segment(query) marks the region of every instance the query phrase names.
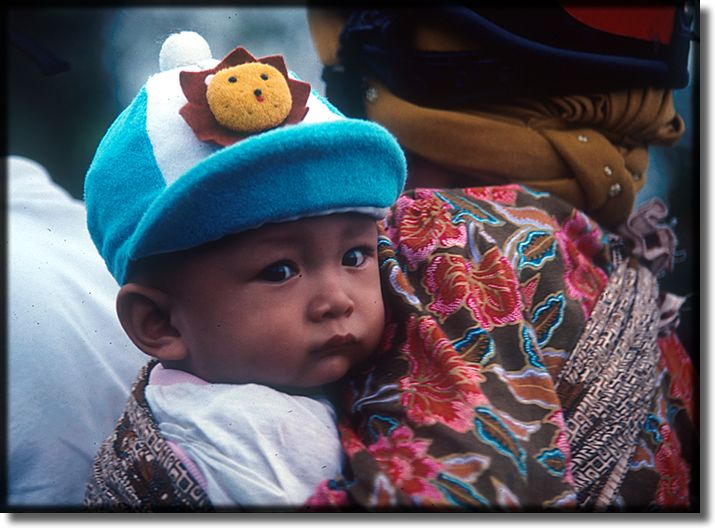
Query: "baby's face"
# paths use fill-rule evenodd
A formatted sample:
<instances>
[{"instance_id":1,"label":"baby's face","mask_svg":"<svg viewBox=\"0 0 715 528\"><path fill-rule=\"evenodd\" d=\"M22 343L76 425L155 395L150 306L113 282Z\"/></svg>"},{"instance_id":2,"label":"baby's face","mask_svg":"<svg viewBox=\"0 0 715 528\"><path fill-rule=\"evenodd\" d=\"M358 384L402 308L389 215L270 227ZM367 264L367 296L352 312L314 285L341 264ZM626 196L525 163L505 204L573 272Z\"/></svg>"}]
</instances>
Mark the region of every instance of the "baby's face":
<instances>
[{"instance_id":1,"label":"baby's face","mask_svg":"<svg viewBox=\"0 0 715 528\"><path fill-rule=\"evenodd\" d=\"M182 266L179 283L174 290L174 325L188 344L189 356L186 367L193 373L210 382L239 383L254 383L303 388L314 387L338 380L355 364L367 358L378 346L384 326L384 312L376 251L377 233L375 220L356 214L340 214L271 225L226 239L208 251L197 253Z\"/></svg>"}]
</instances>

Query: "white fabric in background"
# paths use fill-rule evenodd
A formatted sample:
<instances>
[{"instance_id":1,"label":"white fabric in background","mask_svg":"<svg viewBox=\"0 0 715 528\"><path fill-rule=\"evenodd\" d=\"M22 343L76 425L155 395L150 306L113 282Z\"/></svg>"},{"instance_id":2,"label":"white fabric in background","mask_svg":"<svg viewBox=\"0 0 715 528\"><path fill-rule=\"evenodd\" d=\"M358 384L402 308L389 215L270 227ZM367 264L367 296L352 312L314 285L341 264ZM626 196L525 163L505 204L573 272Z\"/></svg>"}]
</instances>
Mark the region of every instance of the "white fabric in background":
<instances>
[{"instance_id":1,"label":"white fabric in background","mask_svg":"<svg viewBox=\"0 0 715 528\"><path fill-rule=\"evenodd\" d=\"M214 506L300 506L311 496L320 482L338 476L342 455L332 406L324 400L285 394L263 385L249 384L244 385L176 383L169 385L147 385L146 397L164 438L174 443L194 462L205 478L207 495Z\"/></svg>"},{"instance_id":2,"label":"white fabric in background","mask_svg":"<svg viewBox=\"0 0 715 528\"><path fill-rule=\"evenodd\" d=\"M43 167L25 158L10 157L6 159L8 187L7 306L8 341L7 360L8 505L14 509L54 506L81 507L94 456L100 444L111 432L124 407L131 384L147 359L125 335L116 317L115 298L118 287L99 256L87 232L84 205L53 182Z\"/></svg>"}]
</instances>

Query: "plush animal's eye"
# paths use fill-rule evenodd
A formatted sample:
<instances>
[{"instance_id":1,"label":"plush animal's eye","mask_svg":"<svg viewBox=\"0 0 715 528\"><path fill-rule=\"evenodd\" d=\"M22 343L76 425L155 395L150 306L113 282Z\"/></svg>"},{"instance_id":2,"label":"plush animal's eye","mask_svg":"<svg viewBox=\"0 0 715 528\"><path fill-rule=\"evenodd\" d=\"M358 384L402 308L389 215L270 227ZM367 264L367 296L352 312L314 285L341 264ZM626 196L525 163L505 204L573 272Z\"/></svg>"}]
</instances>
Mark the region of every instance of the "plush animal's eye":
<instances>
[{"instance_id":1,"label":"plush animal's eye","mask_svg":"<svg viewBox=\"0 0 715 528\"><path fill-rule=\"evenodd\" d=\"M228 82L232 83L236 83L237 82L237 78L234 76L232 76L228 78Z\"/></svg>"},{"instance_id":2,"label":"plush animal's eye","mask_svg":"<svg viewBox=\"0 0 715 528\"><path fill-rule=\"evenodd\" d=\"M268 75L264 73L261 74L261 79L266 80L268 80Z\"/></svg>"}]
</instances>

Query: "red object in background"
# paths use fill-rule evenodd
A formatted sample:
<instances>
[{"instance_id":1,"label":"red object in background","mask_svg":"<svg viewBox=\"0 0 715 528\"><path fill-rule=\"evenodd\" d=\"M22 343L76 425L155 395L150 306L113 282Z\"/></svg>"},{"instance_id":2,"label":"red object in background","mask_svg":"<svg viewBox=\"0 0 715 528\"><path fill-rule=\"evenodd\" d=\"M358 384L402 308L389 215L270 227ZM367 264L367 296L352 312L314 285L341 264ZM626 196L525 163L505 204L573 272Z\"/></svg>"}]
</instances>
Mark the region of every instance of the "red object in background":
<instances>
[{"instance_id":1,"label":"red object in background","mask_svg":"<svg viewBox=\"0 0 715 528\"><path fill-rule=\"evenodd\" d=\"M675 6L651 6L613 7L575 6L563 6L563 9L580 22L598 30L624 36L649 41L657 40L663 44L669 44L671 40L676 10Z\"/></svg>"}]
</instances>

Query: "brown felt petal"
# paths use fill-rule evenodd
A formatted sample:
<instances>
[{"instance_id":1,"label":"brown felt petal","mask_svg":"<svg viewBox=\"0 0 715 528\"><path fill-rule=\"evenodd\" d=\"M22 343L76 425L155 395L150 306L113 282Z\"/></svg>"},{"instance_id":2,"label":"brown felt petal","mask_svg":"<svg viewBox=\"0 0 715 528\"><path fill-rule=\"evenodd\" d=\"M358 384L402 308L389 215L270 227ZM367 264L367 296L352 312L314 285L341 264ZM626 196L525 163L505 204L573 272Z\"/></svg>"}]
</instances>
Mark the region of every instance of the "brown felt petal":
<instances>
[{"instance_id":1,"label":"brown felt petal","mask_svg":"<svg viewBox=\"0 0 715 528\"><path fill-rule=\"evenodd\" d=\"M214 69L215 73L223 69L234 66L249 62L256 62L256 58L243 47L237 47L226 56Z\"/></svg>"},{"instance_id":2,"label":"brown felt petal","mask_svg":"<svg viewBox=\"0 0 715 528\"><path fill-rule=\"evenodd\" d=\"M285 123L296 123L302 121L307 113L308 109L305 105L310 95L310 84L301 81L289 80L289 85L293 102L291 110L286 118Z\"/></svg>"},{"instance_id":3,"label":"brown felt petal","mask_svg":"<svg viewBox=\"0 0 715 528\"><path fill-rule=\"evenodd\" d=\"M293 102L294 106L304 106L307 102L309 98L311 92L311 88L310 84L305 82L294 80L290 80L291 87L290 91L293 98Z\"/></svg>"},{"instance_id":4,"label":"brown felt petal","mask_svg":"<svg viewBox=\"0 0 715 528\"><path fill-rule=\"evenodd\" d=\"M301 122L305 117L308 112L309 108L304 106L300 107L294 107L291 111L289 115L284 122L286 124L293 124Z\"/></svg>"},{"instance_id":5,"label":"brown felt petal","mask_svg":"<svg viewBox=\"0 0 715 528\"><path fill-rule=\"evenodd\" d=\"M180 72L180 84L186 97L189 102L199 105L207 105L205 80L209 73L214 73L210 70L204 70L206 71L194 72L184 71Z\"/></svg>"},{"instance_id":6,"label":"brown felt petal","mask_svg":"<svg viewBox=\"0 0 715 528\"><path fill-rule=\"evenodd\" d=\"M188 103L179 110L181 115L199 138L203 140L200 136L202 134L207 130L211 130L214 126L216 122L212 115L206 112L205 108L198 104Z\"/></svg>"},{"instance_id":7,"label":"brown felt petal","mask_svg":"<svg viewBox=\"0 0 715 528\"><path fill-rule=\"evenodd\" d=\"M282 73L284 77L288 78L288 71L284 59L281 55L272 55L274 56L269 56L259 59L259 62L270 65L274 67Z\"/></svg>"},{"instance_id":8,"label":"brown felt petal","mask_svg":"<svg viewBox=\"0 0 715 528\"><path fill-rule=\"evenodd\" d=\"M192 129L199 140L206 142L212 142L222 146L228 146L247 137L245 134L241 134L231 131L220 125L206 107L189 103L179 110L182 116Z\"/></svg>"}]
</instances>

